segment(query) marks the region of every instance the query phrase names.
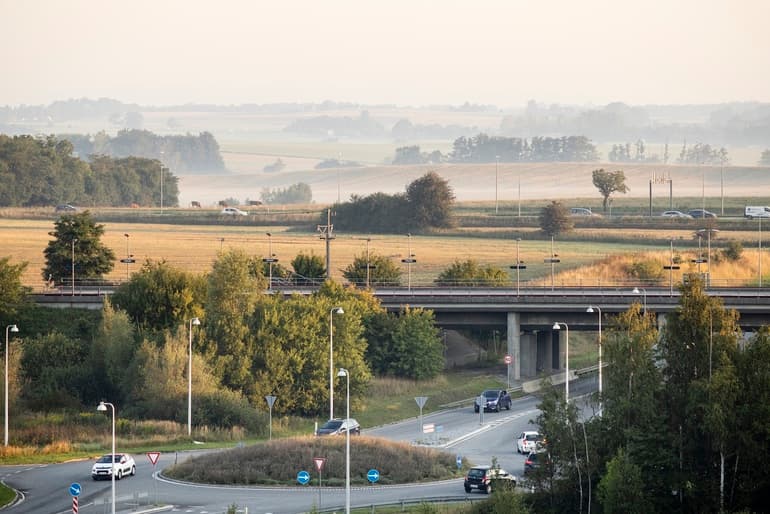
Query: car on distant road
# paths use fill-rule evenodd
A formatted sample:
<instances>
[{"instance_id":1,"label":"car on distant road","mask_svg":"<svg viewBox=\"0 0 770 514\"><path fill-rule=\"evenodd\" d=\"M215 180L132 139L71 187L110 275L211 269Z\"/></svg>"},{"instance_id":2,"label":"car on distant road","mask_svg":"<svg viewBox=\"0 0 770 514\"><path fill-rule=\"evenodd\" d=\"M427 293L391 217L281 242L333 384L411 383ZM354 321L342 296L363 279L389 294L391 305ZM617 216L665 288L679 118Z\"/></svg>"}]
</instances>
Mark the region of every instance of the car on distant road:
<instances>
[{"instance_id":1,"label":"car on distant road","mask_svg":"<svg viewBox=\"0 0 770 514\"><path fill-rule=\"evenodd\" d=\"M119 480L126 476L132 476L136 474L136 467L135 462L132 456L126 453L116 453L114 456L114 468L113 465L113 454L106 454L102 456L96 461L92 467L91 474L93 480L107 479L111 479L114 470L115 480Z\"/></svg>"},{"instance_id":2,"label":"car on distant road","mask_svg":"<svg viewBox=\"0 0 770 514\"><path fill-rule=\"evenodd\" d=\"M77 212L78 208L70 204L61 204L56 206L55 211L56 212Z\"/></svg>"},{"instance_id":3,"label":"car on distant road","mask_svg":"<svg viewBox=\"0 0 770 514\"><path fill-rule=\"evenodd\" d=\"M478 413L480 409L480 402L483 402L485 411L493 411L498 412L503 408L510 410L512 403L512 399L506 390L489 389L484 391L475 399L474 406L474 412Z\"/></svg>"},{"instance_id":4,"label":"car on distant road","mask_svg":"<svg viewBox=\"0 0 770 514\"><path fill-rule=\"evenodd\" d=\"M570 215L573 216L595 216L595 214L588 208L571 208L570 211Z\"/></svg>"},{"instance_id":5,"label":"car on distant road","mask_svg":"<svg viewBox=\"0 0 770 514\"><path fill-rule=\"evenodd\" d=\"M692 215L676 210L669 210L669 211L662 212L661 217L672 218L677 218L692 219L693 217Z\"/></svg>"},{"instance_id":6,"label":"car on distant road","mask_svg":"<svg viewBox=\"0 0 770 514\"><path fill-rule=\"evenodd\" d=\"M545 449L539 449L531 452L527 456L524 465L524 474L526 475L533 472L537 469L543 464L549 462L550 456Z\"/></svg>"},{"instance_id":7,"label":"car on distant road","mask_svg":"<svg viewBox=\"0 0 770 514\"><path fill-rule=\"evenodd\" d=\"M688 211L688 214L694 218L717 218L717 215L714 213L704 209L693 209Z\"/></svg>"},{"instance_id":8,"label":"car on distant road","mask_svg":"<svg viewBox=\"0 0 770 514\"><path fill-rule=\"evenodd\" d=\"M346 419L330 419L315 431L317 436L334 435L344 435L349 430L351 435L360 435L360 425L354 418L350 418Z\"/></svg>"},{"instance_id":9,"label":"car on distant road","mask_svg":"<svg viewBox=\"0 0 770 514\"><path fill-rule=\"evenodd\" d=\"M231 216L246 216L249 214L248 213L237 208L233 207L226 207L222 209L221 213L222 215Z\"/></svg>"},{"instance_id":10,"label":"car on distant road","mask_svg":"<svg viewBox=\"0 0 770 514\"><path fill-rule=\"evenodd\" d=\"M542 442L542 438L537 431L523 431L518 437L516 441L517 448L517 452L521 454L527 454L530 452L536 451Z\"/></svg>"},{"instance_id":11,"label":"car on distant road","mask_svg":"<svg viewBox=\"0 0 770 514\"><path fill-rule=\"evenodd\" d=\"M492 492L493 488L493 480L504 480L511 481L513 486L516 487L516 477L503 469L499 468L493 468L490 466L475 466L467 472L464 481L464 488L466 493L470 493L474 488L488 494Z\"/></svg>"}]
</instances>

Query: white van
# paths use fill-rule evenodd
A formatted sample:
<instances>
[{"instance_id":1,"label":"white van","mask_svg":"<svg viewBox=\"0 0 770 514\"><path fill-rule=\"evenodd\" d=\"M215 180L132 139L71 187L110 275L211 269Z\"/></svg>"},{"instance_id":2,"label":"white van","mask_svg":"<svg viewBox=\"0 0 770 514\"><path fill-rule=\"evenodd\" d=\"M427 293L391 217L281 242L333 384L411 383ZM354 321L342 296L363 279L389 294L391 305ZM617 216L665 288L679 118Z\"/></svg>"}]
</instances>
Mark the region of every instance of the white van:
<instances>
[{"instance_id":1,"label":"white van","mask_svg":"<svg viewBox=\"0 0 770 514\"><path fill-rule=\"evenodd\" d=\"M764 206L745 206L744 216L749 219L758 218L770 218L770 207Z\"/></svg>"}]
</instances>

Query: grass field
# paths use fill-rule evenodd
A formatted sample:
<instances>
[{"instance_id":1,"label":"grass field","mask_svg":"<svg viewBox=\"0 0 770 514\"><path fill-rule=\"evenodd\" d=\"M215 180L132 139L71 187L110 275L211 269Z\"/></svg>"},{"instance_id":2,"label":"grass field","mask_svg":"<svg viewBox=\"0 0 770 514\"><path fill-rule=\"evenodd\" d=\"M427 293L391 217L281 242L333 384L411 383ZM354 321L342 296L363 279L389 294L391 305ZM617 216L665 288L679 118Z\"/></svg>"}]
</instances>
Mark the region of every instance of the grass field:
<instances>
[{"instance_id":1,"label":"grass field","mask_svg":"<svg viewBox=\"0 0 770 514\"><path fill-rule=\"evenodd\" d=\"M688 261L697 251L697 240L693 238L693 229L637 229L617 234L615 228L581 229L568 240L556 240L552 249L550 241L527 238L526 234L536 229L485 229L460 230L444 235L377 235L370 237L369 252L399 261L407 255L409 245L418 262L411 267L411 280L414 287L431 285L438 273L456 260L475 259L481 263L508 270L518 255L528 267L520 273L520 282L540 287L550 287L551 267L543 262L552 252L558 254L561 261L554 269L554 280L557 285L598 285L621 281L619 262L611 259L619 255L659 260L665 266L670 258L669 239L674 241L675 253ZM290 226L218 225L175 225L105 222L103 241L120 259L131 253L137 262L131 265L118 263L106 278L117 281L124 280L146 260L165 260L175 266L196 273L207 272L221 250L238 248L257 256L268 254L268 231L272 234L272 250L282 265L290 268L290 262L299 252L314 253L325 259L325 244L317 232L301 232ZM23 281L36 290L43 289L44 248L52 238L47 234L53 229L53 219L25 219L0 217L0 232L3 242L3 256L10 256L13 262L29 262ZM755 232L736 232L723 231L713 241L715 248L727 240L734 238L745 242L745 262L729 268L720 263L711 263L712 278L719 280L738 280L756 277L759 259ZM338 234L331 244L332 277L342 281L341 271L357 256L366 255L367 235ZM403 280L407 281L408 269L403 265ZM515 274L509 271L512 281L516 280ZM681 272L692 271L684 265ZM516 237L523 237L517 246ZM706 251L704 239L701 250Z\"/></svg>"}]
</instances>

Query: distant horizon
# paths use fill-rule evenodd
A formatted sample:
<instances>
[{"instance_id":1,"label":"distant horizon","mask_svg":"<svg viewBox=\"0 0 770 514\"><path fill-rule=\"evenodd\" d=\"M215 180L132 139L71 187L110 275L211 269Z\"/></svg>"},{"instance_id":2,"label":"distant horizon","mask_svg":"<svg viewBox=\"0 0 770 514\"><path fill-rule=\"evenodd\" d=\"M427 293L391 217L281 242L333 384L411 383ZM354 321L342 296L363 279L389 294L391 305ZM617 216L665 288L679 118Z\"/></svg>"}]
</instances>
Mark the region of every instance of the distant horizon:
<instances>
[{"instance_id":1,"label":"distant horizon","mask_svg":"<svg viewBox=\"0 0 770 514\"><path fill-rule=\"evenodd\" d=\"M694 103L658 103L636 104L619 100L603 103L587 103L583 104L555 102L532 99L525 102L521 106L513 105L499 105L492 103L472 103L468 102L452 103L439 103L415 105L403 105L395 103L363 102L357 102L346 100L337 100L327 99L319 101L289 101L229 103L194 102L163 104L146 104L124 101L118 98L110 97L101 97L97 98L84 96L61 99L55 99L46 103L30 104L0 104L0 108L9 108L13 109L22 108L49 107L56 103L63 103L83 100L96 102L102 100L112 101L125 105L136 105L140 107L155 109L208 106L222 107L259 106L294 105L321 105L329 103L333 104L369 107L385 107L427 109L448 107L455 108L465 106L493 108L501 110L524 109L529 101L535 101L536 105L547 106L555 106L581 108L601 108L614 104L621 104L631 107L704 107L737 104L747 104L770 105L770 101L750 100L728 100L720 102Z\"/></svg>"},{"instance_id":2,"label":"distant horizon","mask_svg":"<svg viewBox=\"0 0 770 514\"><path fill-rule=\"evenodd\" d=\"M647 0L631 2L620 0L543 0L490 0L473 6L456 0L367 2L356 0L257 2L250 0L224 0L214 3L183 0L134 0L130 3L93 0L36 0L32 2L0 1L0 46L3 50L4 77L0 84L0 105L46 105L62 98L120 98L122 102L144 106L320 103L329 98L345 98L356 104L410 106L480 104L515 108L532 100L561 105L605 105L621 100L629 105L712 105L736 102L770 103L770 32L765 29L770 16L770 2L763 0Z\"/></svg>"}]
</instances>

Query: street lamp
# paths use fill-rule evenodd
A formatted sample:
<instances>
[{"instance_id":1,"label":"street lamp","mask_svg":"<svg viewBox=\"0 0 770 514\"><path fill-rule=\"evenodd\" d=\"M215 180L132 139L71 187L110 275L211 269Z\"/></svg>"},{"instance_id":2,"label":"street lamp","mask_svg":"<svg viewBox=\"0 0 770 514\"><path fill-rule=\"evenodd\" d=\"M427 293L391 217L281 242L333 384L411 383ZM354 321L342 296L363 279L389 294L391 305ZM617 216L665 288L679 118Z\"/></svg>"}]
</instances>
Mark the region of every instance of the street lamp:
<instances>
[{"instance_id":1,"label":"street lamp","mask_svg":"<svg viewBox=\"0 0 770 514\"><path fill-rule=\"evenodd\" d=\"M160 172L160 213L162 216L163 212L163 192L164 172L164 167L161 161Z\"/></svg>"},{"instance_id":2,"label":"street lamp","mask_svg":"<svg viewBox=\"0 0 770 514\"><path fill-rule=\"evenodd\" d=\"M641 294L643 294L643 311L646 316L647 310L647 296L646 289L642 288L641 289ZM640 294L640 288L636 287L632 290L633 295L634 294Z\"/></svg>"},{"instance_id":3,"label":"street lamp","mask_svg":"<svg viewBox=\"0 0 770 514\"><path fill-rule=\"evenodd\" d=\"M8 447L9 433L9 392L8 394L9 386L8 366L9 358L9 331L15 333L20 332L16 324L6 326L5 343L5 386L4 429L4 445Z\"/></svg>"},{"instance_id":4,"label":"street lamp","mask_svg":"<svg viewBox=\"0 0 770 514\"><path fill-rule=\"evenodd\" d=\"M192 332L192 326L199 326L201 323L198 317L193 317L189 322L189 334L188 363L188 436L191 436L192 404Z\"/></svg>"},{"instance_id":5,"label":"street lamp","mask_svg":"<svg viewBox=\"0 0 770 514\"><path fill-rule=\"evenodd\" d=\"M263 262L268 264L269 270L269 282L268 289L272 291L272 269L273 263L278 261L272 252L272 234L269 232L267 232L269 246L268 257L263 259Z\"/></svg>"},{"instance_id":6,"label":"street lamp","mask_svg":"<svg viewBox=\"0 0 770 514\"><path fill-rule=\"evenodd\" d=\"M71 288L71 295L74 296L75 294L75 243L79 240L76 238L71 239L71 279L72 283Z\"/></svg>"},{"instance_id":7,"label":"street lamp","mask_svg":"<svg viewBox=\"0 0 770 514\"><path fill-rule=\"evenodd\" d=\"M499 155L496 155L495 158L496 162L495 169L495 214L499 213L498 212L498 173L499 159Z\"/></svg>"},{"instance_id":8,"label":"street lamp","mask_svg":"<svg viewBox=\"0 0 770 514\"><path fill-rule=\"evenodd\" d=\"M411 292L411 265L416 262L415 255L411 251L411 234L409 233L407 234L408 240L408 254L406 259L402 259L401 263L407 263L408 281L408 291Z\"/></svg>"},{"instance_id":9,"label":"street lamp","mask_svg":"<svg viewBox=\"0 0 770 514\"><path fill-rule=\"evenodd\" d=\"M551 274L551 290L554 291L554 272L555 274L554 264L560 262L558 255L554 251L554 239L552 235L551 240L551 255L548 259L544 259L544 263L549 264L550 262Z\"/></svg>"},{"instance_id":10,"label":"street lamp","mask_svg":"<svg viewBox=\"0 0 770 514\"><path fill-rule=\"evenodd\" d=\"M526 267L520 259L519 247L521 238L516 238L516 264L509 267L512 269L516 269L516 283L517 297L520 293L520 269L526 269Z\"/></svg>"},{"instance_id":11,"label":"street lamp","mask_svg":"<svg viewBox=\"0 0 770 514\"><path fill-rule=\"evenodd\" d=\"M762 286L762 261L761 257L762 253L762 238L761 221L761 217L758 217L758 233L759 237L758 242L758 287L761 288Z\"/></svg>"},{"instance_id":12,"label":"street lamp","mask_svg":"<svg viewBox=\"0 0 770 514\"><path fill-rule=\"evenodd\" d=\"M588 305L590 306L586 310L587 313L593 313L595 309L598 313L598 387L600 398L602 393L602 317L601 308L597 306L596 307Z\"/></svg>"},{"instance_id":13,"label":"street lamp","mask_svg":"<svg viewBox=\"0 0 770 514\"><path fill-rule=\"evenodd\" d=\"M561 325L565 326L566 335L565 342L566 340L565 351L565 394L566 402L569 403L569 329L567 324L562 322L555 322L553 326L553 330L560 330Z\"/></svg>"},{"instance_id":14,"label":"street lamp","mask_svg":"<svg viewBox=\"0 0 770 514\"><path fill-rule=\"evenodd\" d=\"M115 449L115 406L111 403L101 401L97 408L97 411L107 411L107 406L111 407L112 419L112 449L111 458L112 462L111 475L112 490L111 507L112 514L115 514Z\"/></svg>"},{"instance_id":15,"label":"street lamp","mask_svg":"<svg viewBox=\"0 0 770 514\"><path fill-rule=\"evenodd\" d=\"M333 360L333 314L344 314L342 307L335 307L330 310L329 324L330 358L330 389L329 387L330 395L330 415L329 419L334 419L333 408L334 393Z\"/></svg>"},{"instance_id":16,"label":"street lamp","mask_svg":"<svg viewBox=\"0 0 770 514\"><path fill-rule=\"evenodd\" d=\"M345 510L346 514L350 514L350 428L349 424L350 414L350 379L348 370L344 368L340 368L337 375L339 377L346 377L347 381L346 404L346 416L345 423L347 427L346 432L346 497Z\"/></svg>"},{"instance_id":17,"label":"street lamp","mask_svg":"<svg viewBox=\"0 0 770 514\"><path fill-rule=\"evenodd\" d=\"M128 232L123 234L126 239L126 257L123 261L126 265L126 280L129 281L129 266L133 261L131 253L130 255L129 236Z\"/></svg>"}]
</instances>

